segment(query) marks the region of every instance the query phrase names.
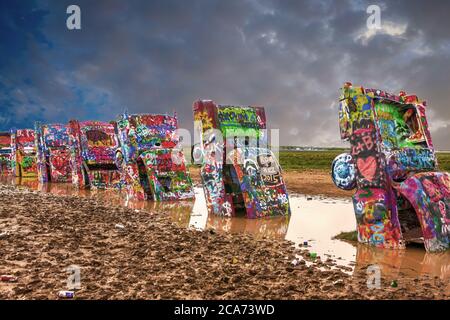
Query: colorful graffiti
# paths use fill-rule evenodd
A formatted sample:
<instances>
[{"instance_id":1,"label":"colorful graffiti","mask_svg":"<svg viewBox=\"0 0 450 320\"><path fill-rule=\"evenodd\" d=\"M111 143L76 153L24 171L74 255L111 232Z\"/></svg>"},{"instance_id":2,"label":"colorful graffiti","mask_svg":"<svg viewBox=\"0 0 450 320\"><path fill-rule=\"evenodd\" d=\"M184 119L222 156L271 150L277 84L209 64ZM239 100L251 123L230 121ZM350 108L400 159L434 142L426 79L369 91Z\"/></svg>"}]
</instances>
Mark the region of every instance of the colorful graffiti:
<instances>
[{"instance_id":1,"label":"colorful graffiti","mask_svg":"<svg viewBox=\"0 0 450 320\"><path fill-rule=\"evenodd\" d=\"M116 162L122 169L123 178L125 182L128 196L131 199L163 201L194 199L194 193L190 176L185 164L185 160L182 148L179 145L179 138L177 134L177 118L173 116L152 114L132 115L124 114L116 122L117 135L120 146L116 154Z\"/></svg>"},{"instance_id":2,"label":"colorful graffiti","mask_svg":"<svg viewBox=\"0 0 450 320\"><path fill-rule=\"evenodd\" d=\"M106 122L90 121L80 122L76 120L71 120L68 127L71 175L73 184L78 187L103 188L121 188L123 184L121 177L120 169L117 165L115 159L115 153L118 146L115 133L114 125Z\"/></svg>"},{"instance_id":3,"label":"colorful graffiti","mask_svg":"<svg viewBox=\"0 0 450 320\"><path fill-rule=\"evenodd\" d=\"M201 173L208 211L218 215L229 217L234 216L238 212L244 212L248 218L257 218L278 215L290 215L290 209L287 191L282 177L281 168L275 156L267 147L266 119L263 107L254 107L218 106L212 101L207 100L193 102L193 108L196 134L200 137Z\"/></svg>"},{"instance_id":4,"label":"colorful graffiti","mask_svg":"<svg viewBox=\"0 0 450 320\"><path fill-rule=\"evenodd\" d=\"M71 174L69 142L68 128L66 125L58 124L49 124L43 125L37 122L35 125L35 135L37 150L37 159L38 179L41 183L48 182L71 182L72 179Z\"/></svg>"},{"instance_id":5,"label":"colorful graffiti","mask_svg":"<svg viewBox=\"0 0 450 320\"><path fill-rule=\"evenodd\" d=\"M11 134L8 132L0 132L0 175L7 175L11 174L12 170L11 163Z\"/></svg>"},{"instance_id":6,"label":"colorful graffiti","mask_svg":"<svg viewBox=\"0 0 450 320\"><path fill-rule=\"evenodd\" d=\"M37 177L37 161L36 154L35 135L34 130L28 129L20 129L18 130L13 130L11 133L11 166L13 175L19 177Z\"/></svg>"},{"instance_id":7,"label":"colorful graffiti","mask_svg":"<svg viewBox=\"0 0 450 320\"><path fill-rule=\"evenodd\" d=\"M376 131L369 129L359 129L354 131L354 132L350 139L351 147L351 154L356 166L356 177L358 188L386 188L386 177L383 170L384 166L384 160L383 155L377 151L376 136Z\"/></svg>"},{"instance_id":8,"label":"colorful graffiti","mask_svg":"<svg viewBox=\"0 0 450 320\"><path fill-rule=\"evenodd\" d=\"M401 193L413 206L417 214L423 233L424 243L427 251L443 251L448 249L450 244L450 174L446 173L431 172L420 173L410 177L401 184L398 189Z\"/></svg>"},{"instance_id":9,"label":"colorful graffiti","mask_svg":"<svg viewBox=\"0 0 450 320\"><path fill-rule=\"evenodd\" d=\"M332 165L332 177L335 184L340 188L344 190L353 190L356 186L356 171L353 159L350 154L340 154L334 161Z\"/></svg>"},{"instance_id":10,"label":"colorful graffiti","mask_svg":"<svg viewBox=\"0 0 450 320\"><path fill-rule=\"evenodd\" d=\"M404 248L407 242L423 242L427 251L436 252L449 249L450 179L448 174L437 172L437 162L425 113L426 102L420 100L414 95L406 95L403 91L398 95L393 95L384 91L353 86L347 82L342 89L339 110L339 119L341 138L350 142L351 148L350 154L343 154L336 158L332 166L332 177L338 187L347 190L357 188L353 201L358 228L358 240L362 242L385 248ZM351 173L354 167L355 174Z\"/></svg>"}]
</instances>

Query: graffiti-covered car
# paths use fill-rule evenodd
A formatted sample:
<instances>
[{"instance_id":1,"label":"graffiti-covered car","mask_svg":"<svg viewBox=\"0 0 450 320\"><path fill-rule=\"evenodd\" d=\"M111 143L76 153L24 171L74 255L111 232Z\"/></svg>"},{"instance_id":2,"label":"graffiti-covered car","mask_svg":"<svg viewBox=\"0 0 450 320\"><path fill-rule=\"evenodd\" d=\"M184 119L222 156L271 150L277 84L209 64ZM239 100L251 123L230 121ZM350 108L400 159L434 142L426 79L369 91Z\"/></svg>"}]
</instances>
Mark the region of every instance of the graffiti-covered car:
<instances>
[{"instance_id":1,"label":"graffiti-covered car","mask_svg":"<svg viewBox=\"0 0 450 320\"><path fill-rule=\"evenodd\" d=\"M117 135L120 147L116 154L116 158L122 169L123 179L126 183L127 192L130 198L142 200L146 199L158 201L167 201L189 199L195 198L190 176L186 166L183 151L179 144L179 138L177 134L177 120L176 116L152 114L146 114L132 115L124 114L116 121Z\"/></svg>"},{"instance_id":2,"label":"graffiti-covered car","mask_svg":"<svg viewBox=\"0 0 450 320\"><path fill-rule=\"evenodd\" d=\"M220 106L210 100L200 100L193 103L194 123L196 134L200 139L199 149L195 152L202 154L195 157L201 160L201 174L208 210L215 214L226 216L233 216L242 211L249 218L256 218L279 215L290 215L290 210L288 196L285 184L283 180L281 168L274 153L268 149L265 111L263 107Z\"/></svg>"},{"instance_id":3,"label":"graffiti-covered car","mask_svg":"<svg viewBox=\"0 0 450 320\"><path fill-rule=\"evenodd\" d=\"M408 95L404 92L394 95L381 90L356 87L347 82L341 91L339 113L341 138L350 142L351 152L337 157L333 163L332 177L337 187L348 190L357 188L353 198L359 242L368 243L377 247L402 249L409 242L423 242L427 251L434 252L443 251L449 249L450 223L450 174L445 172L439 172L435 152L426 117L426 102L413 95Z\"/></svg>"},{"instance_id":4,"label":"graffiti-covered car","mask_svg":"<svg viewBox=\"0 0 450 320\"><path fill-rule=\"evenodd\" d=\"M36 155L35 134L34 130L30 129L20 129L18 130L12 130L11 135L11 166L13 175L19 177L37 177L37 160Z\"/></svg>"},{"instance_id":5,"label":"graffiti-covered car","mask_svg":"<svg viewBox=\"0 0 450 320\"><path fill-rule=\"evenodd\" d=\"M41 182L71 182L71 177L70 154L69 143L68 126L61 124L42 124L38 122L35 125L35 135L37 150L37 160L38 180Z\"/></svg>"},{"instance_id":6,"label":"graffiti-covered car","mask_svg":"<svg viewBox=\"0 0 450 320\"><path fill-rule=\"evenodd\" d=\"M120 188L122 184L120 171L115 162L115 152L118 146L113 123L94 121L84 121L70 120L69 125L70 162L72 173L72 183L78 187L103 188Z\"/></svg>"},{"instance_id":7,"label":"graffiti-covered car","mask_svg":"<svg viewBox=\"0 0 450 320\"><path fill-rule=\"evenodd\" d=\"M3 175L7 175L11 174L12 169L11 166L11 133L9 132L0 132L0 174Z\"/></svg>"}]
</instances>

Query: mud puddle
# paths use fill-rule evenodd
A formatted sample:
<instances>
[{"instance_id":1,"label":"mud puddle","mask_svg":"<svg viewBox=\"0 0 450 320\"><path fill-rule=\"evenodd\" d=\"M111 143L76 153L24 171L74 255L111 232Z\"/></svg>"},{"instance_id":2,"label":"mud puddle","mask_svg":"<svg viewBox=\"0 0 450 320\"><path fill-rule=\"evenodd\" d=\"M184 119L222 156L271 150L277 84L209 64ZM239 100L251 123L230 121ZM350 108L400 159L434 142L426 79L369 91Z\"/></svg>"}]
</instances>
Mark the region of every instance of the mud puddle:
<instances>
[{"instance_id":1,"label":"mud puddle","mask_svg":"<svg viewBox=\"0 0 450 320\"><path fill-rule=\"evenodd\" d=\"M445 280L450 280L450 253L435 254L427 253L422 246L410 246L405 250L385 250L333 239L338 233L355 230L356 223L351 201L346 199L320 197L322 196L309 197L302 195L290 194L291 217L276 217L264 219L248 219L244 217L224 218L207 214L205 198L201 187L195 187L196 201L188 201L159 203L155 202L127 200L123 193L113 190L78 190L68 183L52 184L40 184L35 180L6 178L2 177L0 181L5 184L11 184L28 187L32 189L59 195L74 195L90 197L115 205L120 204L136 210L141 210L151 212L162 212L168 214L173 222L182 227L188 227L202 230L213 229L218 232L237 233L248 233L257 238L284 239L291 241L310 252L315 253L324 261L331 259L346 272L350 274L356 271L363 270L371 265L377 265L381 270L382 274L391 278L401 279L404 275L416 277L427 275Z\"/></svg>"}]
</instances>

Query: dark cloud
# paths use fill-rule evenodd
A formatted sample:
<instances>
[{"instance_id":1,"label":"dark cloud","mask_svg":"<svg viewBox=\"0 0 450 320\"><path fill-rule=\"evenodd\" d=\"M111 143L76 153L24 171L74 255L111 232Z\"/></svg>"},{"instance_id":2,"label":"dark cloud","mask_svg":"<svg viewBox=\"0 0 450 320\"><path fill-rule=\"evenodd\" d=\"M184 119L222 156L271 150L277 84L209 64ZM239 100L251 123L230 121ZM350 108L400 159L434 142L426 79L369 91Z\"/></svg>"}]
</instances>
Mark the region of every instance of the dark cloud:
<instances>
[{"instance_id":1,"label":"dark cloud","mask_svg":"<svg viewBox=\"0 0 450 320\"><path fill-rule=\"evenodd\" d=\"M66 9L73 1L42 1L2 5L0 28L2 35L0 59L0 129L12 126L30 126L35 119L46 121L66 121L71 118L110 120L126 108L131 112L177 112L183 127L192 128L192 102L199 98L210 98L222 104L265 105L270 127L280 128L281 143L299 145L340 145L337 118L337 100L339 88L345 80L368 87L377 87L395 92L404 89L426 99L429 103L430 123L438 148L450 149L449 135L450 110L448 106L450 75L450 21L446 16L450 9L450 2L436 1L381 1L383 29L375 34L368 33L366 8L373 1L249 1L76 1L82 11L82 30L70 31L65 28Z\"/></svg>"}]
</instances>

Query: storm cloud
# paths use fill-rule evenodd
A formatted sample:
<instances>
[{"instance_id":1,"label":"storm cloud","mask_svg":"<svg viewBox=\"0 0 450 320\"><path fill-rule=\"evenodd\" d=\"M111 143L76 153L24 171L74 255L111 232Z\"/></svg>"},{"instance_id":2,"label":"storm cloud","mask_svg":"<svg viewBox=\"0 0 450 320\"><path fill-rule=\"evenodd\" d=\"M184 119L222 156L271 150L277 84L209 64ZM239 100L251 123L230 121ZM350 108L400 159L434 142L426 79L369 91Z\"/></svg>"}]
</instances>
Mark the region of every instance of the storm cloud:
<instances>
[{"instance_id":1,"label":"storm cloud","mask_svg":"<svg viewBox=\"0 0 450 320\"><path fill-rule=\"evenodd\" d=\"M274 1L266 0L210 1L21 1L0 3L0 131L14 127L32 127L35 120L47 122L65 122L72 118L110 120L123 111L163 113L177 111L181 127L193 129L192 102L197 99L211 99L221 104L265 105L270 128L280 128L280 144L288 145L340 146L337 113L339 89L345 82L397 92L404 90L428 101L430 125L437 149L450 149L450 18L450 2L446 1ZM82 30L66 29L66 9L72 3L81 7ZM367 7L372 4L380 5L382 28L375 32L367 29Z\"/></svg>"}]
</instances>

